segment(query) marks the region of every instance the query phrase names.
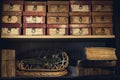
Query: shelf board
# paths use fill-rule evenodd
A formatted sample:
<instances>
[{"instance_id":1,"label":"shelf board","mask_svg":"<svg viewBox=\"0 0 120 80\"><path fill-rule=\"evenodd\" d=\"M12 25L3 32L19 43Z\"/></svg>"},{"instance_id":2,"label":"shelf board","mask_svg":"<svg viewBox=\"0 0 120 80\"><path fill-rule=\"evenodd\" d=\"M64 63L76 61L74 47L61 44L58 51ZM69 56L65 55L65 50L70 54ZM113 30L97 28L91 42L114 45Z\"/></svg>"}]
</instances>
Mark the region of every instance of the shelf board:
<instances>
[{"instance_id":1,"label":"shelf board","mask_svg":"<svg viewBox=\"0 0 120 80\"><path fill-rule=\"evenodd\" d=\"M35 39L35 38L42 39L68 39L66 38L70 39L81 38L81 39L84 38L91 38L89 39L94 38L115 38L115 35L96 35L82 36L74 36L70 35L60 36L47 36L49 35L41 36L28 36L24 35L21 35L17 36L2 36L0 37L4 39L5 38L12 38L10 39L14 38L18 39L22 39L26 38L24 39L28 38Z\"/></svg>"}]
</instances>

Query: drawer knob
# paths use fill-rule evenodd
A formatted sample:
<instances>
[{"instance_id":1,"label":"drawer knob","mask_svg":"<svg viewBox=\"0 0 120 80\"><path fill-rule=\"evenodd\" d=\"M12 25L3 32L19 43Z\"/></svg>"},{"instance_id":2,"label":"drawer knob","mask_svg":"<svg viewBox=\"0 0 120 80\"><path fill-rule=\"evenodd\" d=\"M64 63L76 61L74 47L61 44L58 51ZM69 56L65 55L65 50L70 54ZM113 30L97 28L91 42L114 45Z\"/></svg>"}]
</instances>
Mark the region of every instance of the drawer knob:
<instances>
[{"instance_id":1,"label":"drawer knob","mask_svg":"<svg viewBox=\"0 0 120 80\"><path fill-rule=\"evenodd\" d=\"M103 28L101 28L101 33L105 34L103 33L105 33L105 29Z\"/></svg>"},{"instance_id":2,"label":"drawer knob","mask_svg":"<svg viewBox=\"0 0 120 80\"><path fill-rule=\"evenodd\" d=\"M60 31L59 28L56 28L56 33L57 35Z\"/></svg>"},{"instance_id":3,"label":"drawer knob","mask_svg":"<svg viewBox=\"0 0 120 80\"><path fill-rule=\"evenodd\" d=\"M12 20L12 16L8 16L7 20L10 21Z\"/></svg>"},{"instance_id":4,"label":"drawer knob","mask_svg":"<svg viewBox=\"0 0 120 80\"><path fill-rule=\"evenodd\" d=\"M32 28L31 32L34 33L36 32L35 28Z\"/></svg>"},{"instance_id":5,"label":"drawer knob","mask_svg":"<svg viewBox=\"0 0 120 80\"><path fill-rule=\"evenodd\" d=\"M13 9L13 4L10 4L9 6L9 10Z\"/></svg>"},{"instance_id":6,"label":"drawer knob","mask_svg":"<svg viewBox=\"0 0 120 80\"><path fill-rule=\"evenodd\" d=\"M79 17L79 22L82 22L82 17Z\"/></svg>"},{"instance_id":7,"label":"drawer knob","mask_svg":"<svg viewBox=\"0 0 120 80\"><path fill-rule=\"evenodd\" d=\"M79 29L79 33L82 34L83 32L83 31L80 27Z\"/></svg>"},{"instance_id":8,"label":"drawer knob","mask_svg":"<svg viewBox=\"0 0 120 80\"><path fill-rule=\"evenodd\" d=\"M10 33L11 32L11 28L8 28L7 33Z\"/></svg>"},{"instance_id":9,"label":"drawer knob","mask_svg":"<svg viewBox=\"0 0 120 80\"><path fill-rule=\"evenodd\" d=\"M57 9L59 12L60 8L60 5L57 5Z\"/></svg>"},{"instance_id":10,"label":"drawer knob","mask_svg":"<svg viewBox=\"0 0 120 80\"><path fill-rule=\"evenodd\" d=\"M79 5L79 8L81 11L83 7L81 6L83 5Z\"/></svg>"},{"instance_id":11,"label":"drawer knob","mask_svg":"<svg viewBox=\"0 0 120 80\"><path fill-rule=\"evenodd\" d=\"M59 22L59 17L56 17L56 22Z\"/></svg>"},{"instance_id":12,"label":"drawer knob","mask_svg":"<svg viewBox=\"0 0 120 80\"><path fill-rule=\"evenodd\" d=\"M103 15L101 18L101 21L105 21L103 20L105 19Z\"/></svg>"},{"instance_id":13,"label":"drawer knob","mask_svg":"<svg viewBox=\"0 0 120 80\"><path fill-rule=\"evenodd\" d=\"M102 11L105 7L104 5L101 5L101 6Z\"/></svg>"},{"instance_id":14,"label":"drawer knob","mask_svg":"<svg viewBox=\"0 0 120 80\"><path fill-rule=\"evenodd\" d=\"M33 10L36 11L37 9L37 5L34 5Z\"/></svg>"}]
</instances>

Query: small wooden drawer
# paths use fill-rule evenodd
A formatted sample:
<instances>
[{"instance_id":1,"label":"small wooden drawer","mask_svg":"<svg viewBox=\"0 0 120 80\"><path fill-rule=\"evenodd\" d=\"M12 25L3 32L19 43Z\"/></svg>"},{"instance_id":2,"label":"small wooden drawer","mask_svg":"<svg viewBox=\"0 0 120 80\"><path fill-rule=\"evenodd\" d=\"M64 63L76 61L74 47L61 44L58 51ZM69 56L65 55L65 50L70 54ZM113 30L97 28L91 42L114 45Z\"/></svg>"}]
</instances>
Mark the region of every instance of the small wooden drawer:
<instances>
[{"instance_id":1,"label":"small wooden drawer","mask_svg":"<svg viewBox=\"0 0 120 80\"><path fill-rule=\"evenodd\" d=\"M2 23L21 23L21 12L2 12Z\"/></svg>"},{"instance_id":2,"label":"small wooden drawer","mask_svg":"<svg viewBox=\"0 0 120 80\"><path fill-rule=\"evenodd\" d=\"M113 34L112 29L112 24L92 24L92 34L95 35L112 35Z\"/></svg>"},{"instance_id":3,"label":"small wooden drawer","mask_svg":"<svg viewBox=\"0 0 120 80\"><path fill-rule=\"evenodd\" d=\"M11 1L3 1L2 10L3 11L23 11L23 1L13 1L9 0Z\"/></svg>"},{"instance_id":4,"label":"small wooden drawer","mask_svg":"<svg viewBox=\"0 0 120 80\"><path fill-rule=\"evenodd\" d=\"M45 19L46 13L36 12L23 12L24 19L24 23L45 23Z\"/></svg>"},{"instance_id":5,"label":"small wooden drawer","mask_svg":"<svg viewBox=\"0 0 120 80\"><path fill-rule=\"evenodd\" d=\"M39 1L25 1L25 11L29 11L38 12L46 12L46 2L41 1L37 2Z\"/></svg>"},{"instance_id":6,"label":"small wooden drawer","mask_svg":"<svg viewBox=\"0 0 120 80\"><path fill-rule=\"evenodd\" d=\"M68 24L68 13L47 13L47 24Z\"/></svg>"},{"instance_id":7,"label":"small wooden drawer","mask_svg":"<svg viewBox=\"0 0 120 80\"><path fill-rule=\"evenodd\" d=\"M1 34L3 36L7 36L20 35L21 33L21 24L14 23L8 24L4 23L3 25L2 23Z\"/></svg>"},{"instance_id":8,"label":"small wooden drawer","mask_svg":"<svg viewBox=\"0 0 120 80\"><path fill-rule=\"evenodd\" d=\"M46 25L44 24L40 24L28 23L30 24L25 23L24 26L24 33L22 34L29 36L38 36L45 35L45 33Z\"/></svg>"},{"instance_id":9,"label":"small wooden drawer","mask_svg":"<svg viewBox=\"0 0 120 80\"><path fill-rule=\"evenodd\" d=\"M112 13L108 12L110 13L106 12L92 12L92 17L93 23L112 23Z\"/></svg>"},{"instance_id":10,"label":"small wooden drawer","mask_svg":"<svg viewBox=\"0 0 120 80\"><path fill-rule=\"evenodd\" d=\"M87 24L70 24L70 35L91 35L91 25Z\"/></svg>"},{"instance_id":11,"label":"small wooden drawer","mask_svg":"<svg viewBox=\"0 0 120 80\"><path fill-rule=\"evenodd\" d=\"M72 24L76 24L83 23L87 24L91 23L91 13L87 12L80 12L82 13L76 12L71 12L70 15L70 23Z\"/></svg>"},{"instance_id":12,"label":"small wooden drawer","mask_svg":"<svg viewBox=\"0 0 120 80\"><path fill-rule=\"evenodd\" d=\"M68 25L47 25L47 35L67 35L68 33Z\"/></svg>"},{"instance_id":13,"label":"small wooden drawer","mask_svg":"<svg viewBox=\"0 0 120 80\"><path fill-rule=\"evenodd\" d=\"M87 1L70 1L70 4L71 12L90 12L91 10L91 2L89 0Z\"/></svg>"},{"instance_id":14,"label":"small wooden drawer","mask_svg":"<svg viewBox=\"0 0 120 80\"><path fill-rule=\"evenodd\" d=\"M113 11L113 2L111 1L92 1L92 11Z\"/></svg>"},{"instance_id":15,"label":"small wooden drawer","mask_svg":"<svg viewBox=\"0 0 120 80\"><path fill-rule=\"evenodd\" d=\"M48 12L69 12L69 1L48 1Z\"/></svg>"}]
</instances>

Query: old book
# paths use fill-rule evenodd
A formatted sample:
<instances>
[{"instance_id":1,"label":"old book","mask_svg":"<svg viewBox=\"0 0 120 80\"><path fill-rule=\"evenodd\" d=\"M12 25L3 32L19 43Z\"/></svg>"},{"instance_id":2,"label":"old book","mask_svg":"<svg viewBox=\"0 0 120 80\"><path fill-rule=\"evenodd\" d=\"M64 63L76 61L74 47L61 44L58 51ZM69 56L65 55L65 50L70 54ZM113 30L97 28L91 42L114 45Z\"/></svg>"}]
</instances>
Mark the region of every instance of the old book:
<instances>
[{"instance_id":1,"label":"old book","mask_svg":"<svg viewBox=\"0 0 120 80\"><path fill-rule=\"evenodd\" d=\"M15 77L15 50L7 49L3 49L1 52L1 77Z\"/></svg>"},{"instance_id":2,"label":"old book","mask_svg":"<svg viewBox=\"0 0 120 80\"><path fill-rule=\"evenodd\" d=\"M89 60L117 60L116 51L115 53L115 48L101 47L87 47L86 49L85 47L86 59Z\"/></svg>"}]
</instances>

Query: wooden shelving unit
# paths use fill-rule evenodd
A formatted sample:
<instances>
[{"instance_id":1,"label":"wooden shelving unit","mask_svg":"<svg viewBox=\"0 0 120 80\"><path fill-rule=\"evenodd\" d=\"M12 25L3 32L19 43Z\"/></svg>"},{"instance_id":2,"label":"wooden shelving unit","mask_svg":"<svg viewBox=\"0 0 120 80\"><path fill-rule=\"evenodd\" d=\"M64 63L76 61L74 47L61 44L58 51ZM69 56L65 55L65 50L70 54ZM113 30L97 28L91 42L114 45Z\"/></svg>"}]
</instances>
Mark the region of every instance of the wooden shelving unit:
<instances>
[{"instance_id":1,"label":"wooden shelving unit","mask_svg":"<svg viewBox=\"0 0 120 80\"><path fill-rule=\"evenodd\" d=\"M115 38L115 35L98 35L84 36L74 36L70 35L66 36L47 36L49 35L41 36L31 36L21 35L19 36L1 36L1 38L17 38L17 39L21 38L25 39L23 38L30 38L35 39L33 38L46 39L56 39L54 38L59 39L59 38L62 39L60 38L64 39L68 39L66 38L70 39L83 38L91 38L89 39L96 38Z\"/></svg>"}]
</instances>

